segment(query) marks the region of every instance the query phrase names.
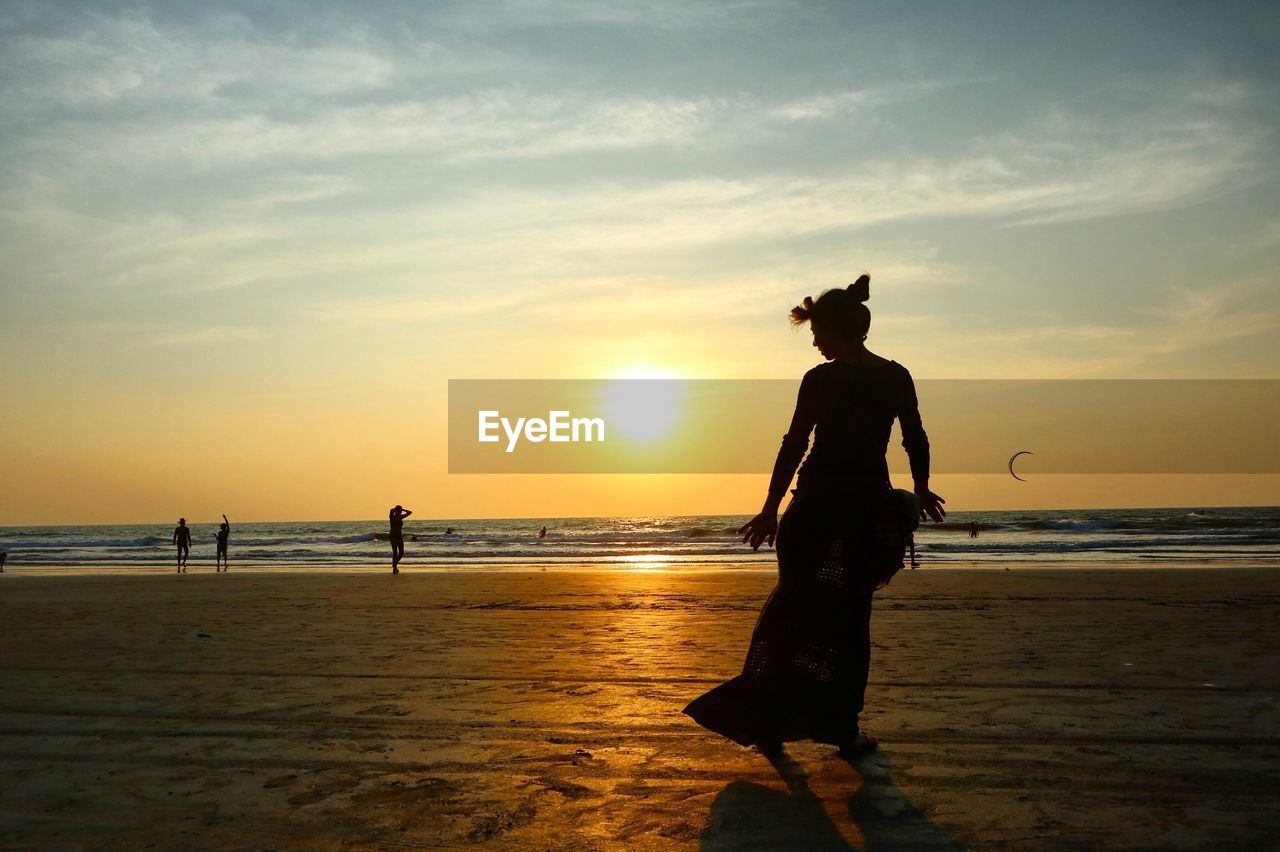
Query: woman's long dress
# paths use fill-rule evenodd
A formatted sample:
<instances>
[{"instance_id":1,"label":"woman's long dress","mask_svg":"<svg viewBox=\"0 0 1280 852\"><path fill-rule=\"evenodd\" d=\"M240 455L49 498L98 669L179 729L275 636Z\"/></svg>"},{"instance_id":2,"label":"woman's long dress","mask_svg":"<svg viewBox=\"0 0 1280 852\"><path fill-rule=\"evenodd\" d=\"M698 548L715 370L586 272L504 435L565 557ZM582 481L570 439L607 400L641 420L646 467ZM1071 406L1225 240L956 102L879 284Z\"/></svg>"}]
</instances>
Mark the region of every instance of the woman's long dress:
<instances>
[{"instance_id":1,"label":"woman's long dress","mask_svg":"<svg viewBox=\"0 0 1280 852\"><path fill-rule=\"evenodd\" d=\"M876 547L876 509L890 487L886 455L893 419L898 418L915 482L922 484L928 481L929 444L920 419L914 384L907 369L895 361L869 367L834 361L817 366L804 375L790 429L783 439L771 479L770 494L784 494L815 429L814 446L799 472L792 500L780 522L776 540L779 580L760 613L741 674L694 700L683 710L704 726L744 745L806 739L832 743L846 743L856 737L870 663L870 620L872 597L881 576Z\"/></svg>"}]
</instances>

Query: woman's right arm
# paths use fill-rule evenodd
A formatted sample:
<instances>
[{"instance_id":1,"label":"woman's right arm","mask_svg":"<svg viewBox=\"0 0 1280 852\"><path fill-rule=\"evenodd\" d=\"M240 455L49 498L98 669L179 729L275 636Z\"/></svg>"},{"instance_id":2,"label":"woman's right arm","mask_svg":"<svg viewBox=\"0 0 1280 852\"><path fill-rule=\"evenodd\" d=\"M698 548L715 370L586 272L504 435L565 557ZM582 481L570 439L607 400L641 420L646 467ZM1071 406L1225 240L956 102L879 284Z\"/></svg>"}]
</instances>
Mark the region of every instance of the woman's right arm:
<instances>
[{"instance_id":1,"label":"woman's right arm","mask_svg":"<svg viewBox=\"0 0 1280 852\"><path fill-rule=\"evenodd\" d=\"M808 372L801 383L793 416L787 432L783 437L772 472L765 509L771 508L776 512L809 445L809 439L817 420L815 381Z\"/></svg>"},{"instance_id":2,"label":"woman's right arm","mask_svg":"<svg viewBox=\"0 0 1280 852\"><path fill-rule=\"evenodd\" d=\"M738 530L739 534L744 534L744 543L749 543L755 551L766 540L772 547L778 526L777 516L780 506L796 470L808 447L809 438L817 419L816 394L811 374L807 373L802 381L790 426L783 438L774 466L766 499L761 511L756 517Z\"/></svg>"}]
</instances>

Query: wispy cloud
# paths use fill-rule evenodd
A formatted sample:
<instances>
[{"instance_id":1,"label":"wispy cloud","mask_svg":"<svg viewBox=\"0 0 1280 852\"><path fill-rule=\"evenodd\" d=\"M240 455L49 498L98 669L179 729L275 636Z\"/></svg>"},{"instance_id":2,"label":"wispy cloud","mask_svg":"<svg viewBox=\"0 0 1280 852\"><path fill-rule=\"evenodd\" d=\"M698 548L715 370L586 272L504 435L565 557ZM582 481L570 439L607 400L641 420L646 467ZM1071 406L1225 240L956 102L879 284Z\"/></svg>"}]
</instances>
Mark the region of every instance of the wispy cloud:
<instances>
[{"instance_id":1,"label":"wispy cloud","mask_svg":"<svg viewBox=\"0 0 1280 852\"><path fill-rule=\"evenodd\" d=\"M1280 281L1280 267L1273 266L1257 274L1220 281L1203 282L1200 286L1179 285L1173 288L1165 302L1148 308L1143 311L1158 323L1159 338L1151 347L1153 355L1165 355L1183 351L1191 351L1214 344L1246 338L1280 329L1280 307L1267 301L1274 297L1276 281Z\"/></svg>"},{"instance_id":2,"label":"wispy cloud","mask_svg":"<svg viewBox=\"0 0 1280 852\"><path fill-rule=\"evenodd\" d=\"M1086 219L1196 203L1232 187L1249 172L1251 140L1227 135L1222 128L1206 128L1197 136L1181 130L1166 137L1158 129L1144 147L1100 153L1098 143L1008 140L981 155L863 162L825 176L762 175L745 178L699 178L635 185L601 182L548 194L505 187L480 190L455 206L457 220L478 225L492 210L503 210L499 239L514 232L555 234L557 243L593 251L634 249L651 244L673 247L751 239L785 239L808 234L859 229L890 221L938 218L994 217L1015 224L1041 224Z\"/></svg>"},{"instance_id":3,"label":"wispy cloud","mask_svg":"<svg viewBox=\"0 0 1280 852\"><path fill-rule=\"evenodd\" d=\"M816 121L860 114L889 105L914 100L934 94L946 87L975 84L976 80L948 80L944 81L925 81L829 92L799 98L768 107L765 114L786 121L797 122Z\"/></svg>"},{"instance_id":4,"label":"wispy cloud","mask_svg":"<svg viewBox=\"0 0 1280 852\"><path fill-rule=\"evenodd\" d=\"M133 347L142 349L155 348L189 347L241 343L258 339L262 336L258 328L238 326L206 326L189 328L181 327L173 330L133 336Z\"/></svg>"},{"instance_id":5,"label":"wispy cloud","mask_svg":"<svg viewBox=\"0 0 1280 852\"><path fill-rule=\"evenodd\" d=\"M97 285L153 284L181 291L234 287L309 275L413 276L404 264L426 262L426 279L489 274L498 255L541 270L620 262L654 252L705 252L748 242L777 244L822 235L850 233L887 223L985 219L1006 224L1041 225L1196 204L1236 186L1252 172L1254 138L1207 120L1191 126L1129 126L1120 141L1103 133L1056 137L1005 135L979 141L976 150L954 156L859 160L819 175L761 172L737 177L607 180L588 175L555 186L481 182L442 194L406 195L393 185L398 173L275 173L174 204L192 211L82 211L66 182L50 172L34 172L21 192L11 192L0 216L29 235L64 246L30 262L66 281L90 264ZM610 108L607 121L627 129L613 141L622 146L690 131L702 121L699 108L649 110L624 103ZM508 128L491 146L461 146L459 156L478 158L511 152L505 145L522 146L526 155L605 143L600 125L585 131L570 122L557 134L517 139ZM315 144L335 150L361 137L353 123L348 136L338 133ZM343 199L346 212L324 204ZM257 143L286 149L281 140Z\"/></svg>"},{"instance_id":6,"label":"wispy cloud","mask_svg":"<svg viewBox=\"0 0 1280 852\"><path fill-rule=\"evenodd\" d=\"M386 51L367 32L355 31L316 44L258 40L249 21L232 13L211 16L200 30L162 26L142 11L114 15L92 12L76 18L74 24L53 34L18 34L4 38L0 64L6 82L0 89L0 102L11 116L49 115L70 108L100 111L146 104L164 105L181 114L222 101L225 108L233 96L254 102L301 97L312 98L367 91L389 83L393 66Z\"/></svg>"},{"instance_id":7,"label":"wispy cloud","mask_svg":"<svg viewBox=\"0 0 1280 852\"><path fill-rule=\"evenodd\" d=\"M532 28L547 29L585 24L606 25L612 27L649 29L664 31L735 23L750 15L764 13L779 15L797 7L794 2L775 2L771 0L635 0L625 3L584 3L573 0L498 0L483 4L461 4L440 15L439 22L454 29L489 34L496 32L523 31Z\"/></svg>"},{"instance_id":8,"label":"wispy cloud","mask_svg":"<svg viewBox=\"0 0 1280 852\"><path fill-rule=\"evenodd\" d=\"M1028 318L1018 327L986 328L970 323L960 329L954 320L941 316L931 317L922 333L939 343L934 348L935 361L943 363L948 377L1003 378L1040 378L1241 377L1238 364L1226 373L1219 360L1204 359L1214 348L1247 340L1258 340L1258 353L1266 352L1271 361L1262 361L1246 374L1252 377L1275 377L1274 356L1280 353L1273 342L1280 327L1280 307L1275 304L1271 290L1280 270L1274 268L1265 273L1205 283L1202 287L1175 286L1151 304L1133 309L1125 315L1101 317L1093 321L1069 323ZM937 367L932 375L944 374Z\"/></svg>"},{"instance_id":9,"label":"wispy cloud","mask_svg":"<svg viewBox=\"0 0 1280 852\"><path fill-rule=\"evenodd\" d=\"M1246 255L1263 252L1267 252L1280 246L1280 219L1272 219L1252 228L1246 233L1237 236L1232 243L1232 252L1237 256Z\"/></svg>"},{"instance_id":10,"label":"wispy cloud","mask_svg":"<svg viewBox=\"0 0 1280 852\"><path fill-rule=\"evenodd\" d=\"M706 102L665 99L578 99L565 95L545 95L512 90L490 90L423 102L405 101L334 106L307 114L284 116L256 113L217 117L195 116L180 122L71 128L69 136L43 141L68 159L103 166L223 169L264 162L298 164L327 160L378 157L400 154L445 164L500 158L554 157L587 151L628 150L687 142L707 126L714 106Z\"/></svg>"}]
</instances>

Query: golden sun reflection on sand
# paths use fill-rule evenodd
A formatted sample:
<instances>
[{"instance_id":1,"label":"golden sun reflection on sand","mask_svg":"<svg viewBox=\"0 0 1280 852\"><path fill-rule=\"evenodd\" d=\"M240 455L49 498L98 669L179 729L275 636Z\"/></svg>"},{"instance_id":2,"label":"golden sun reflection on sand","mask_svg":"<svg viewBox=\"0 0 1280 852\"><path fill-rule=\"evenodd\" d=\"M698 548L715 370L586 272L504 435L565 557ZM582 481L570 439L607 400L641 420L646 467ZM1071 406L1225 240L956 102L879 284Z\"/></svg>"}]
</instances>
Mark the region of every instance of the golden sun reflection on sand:
<instances>
[{"instance_id":1,"label":"golden sun reflection on sand","mask_svg":"<svg viewBox=\"0 0 1280 852\"><path fill-rule=\"evenodd\" d=\"M632 571L639 573L667 573L673 569L673 565L668 557L658 554L628 554L617 558L616 563L627 567Z\"/></svg>"}]
</instances>

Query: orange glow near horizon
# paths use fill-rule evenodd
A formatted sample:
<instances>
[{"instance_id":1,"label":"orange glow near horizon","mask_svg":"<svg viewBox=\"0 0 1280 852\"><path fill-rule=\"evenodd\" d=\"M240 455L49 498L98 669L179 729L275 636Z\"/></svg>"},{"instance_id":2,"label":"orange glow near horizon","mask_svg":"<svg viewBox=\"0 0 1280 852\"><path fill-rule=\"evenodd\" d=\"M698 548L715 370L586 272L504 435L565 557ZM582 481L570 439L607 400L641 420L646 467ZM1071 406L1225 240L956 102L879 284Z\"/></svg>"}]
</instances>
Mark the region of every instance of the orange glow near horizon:
<instances>
[{"instance_id":1,"label":"orange glow near horizon","mask_svg":"<svg viewBox=\"0 0 1280 852\"><path fill-rule=\"evenodd\" d=\"M747 474L450 475L449 383L460 380L774 380L798 383L820 361L808 328L790 323L793 307L869 273L869 348L900 363L916 380L1280 379L1280 192L1268 4L1102 15L986 15L960 4L897 4L872 13L856 4L676 4L601 11L596 4L327 4L324 16L301 7L209 13L206 4L23 3L0 27L6 50L4 207L0 208L0 525L384 518L397 502L426 518L754 514L794 401L752 399L762 424L747 423L739 411L695 396L654 398L620 449L631 470L731 470L685 463L722 448ZM1105 464L1136 457L1102 423L1054 458L1052 410L1024 407L1044 418L1005 448L1000 412L962 393L955 409L930 419L942 395L920 395L940 471L997 471L949 435L999 439L1002 458L1021 448L1037 452L1009 476L937 475L948 509L1280 505L1280 476L1037 476L1037 471L1132 469ZM1141 448L1179 454L1273 445L1257 434L1273 417L1194 393L1196 428L1167 429L1157 412ZM707 410L725 415L716 429L683 429Z\"/></svg>"},{"instance_id":2,"label":"orange glow near horizon","mask_svg":"<svg viewBox=\"0 0 1280 852\"><path fill-rule=\"evenodd\" d=\"M332 481L350 484L305 494L291 484L281 499L282 483L269 474L253 480L255 487L242 489L229 480L199 498L171 479L163 490L138 480L132 491L74 489L69 474L46 478L46 483L68 485L63 495L46 491L48 504L34 500L35 489L28 491L21 511L5 496L0 526L74 524L169 523L181 515L195 523L216 522L223 511L234 521L384 520L387 507L399 503L415 511L411 522L489 518L523 518L754 515L764 503L767 475L491 475L415 477L381 476L384 486L358 481L355 466L336 472ZM931 484L947 501L947 511L1014 510L1041 511L1072 508L1189 507L1276 505L1280 476L1210 475L1144 475L1120 476L1042 475L1020 483L1005 475L938 475Z\"/></svg>"}]
</instances>

